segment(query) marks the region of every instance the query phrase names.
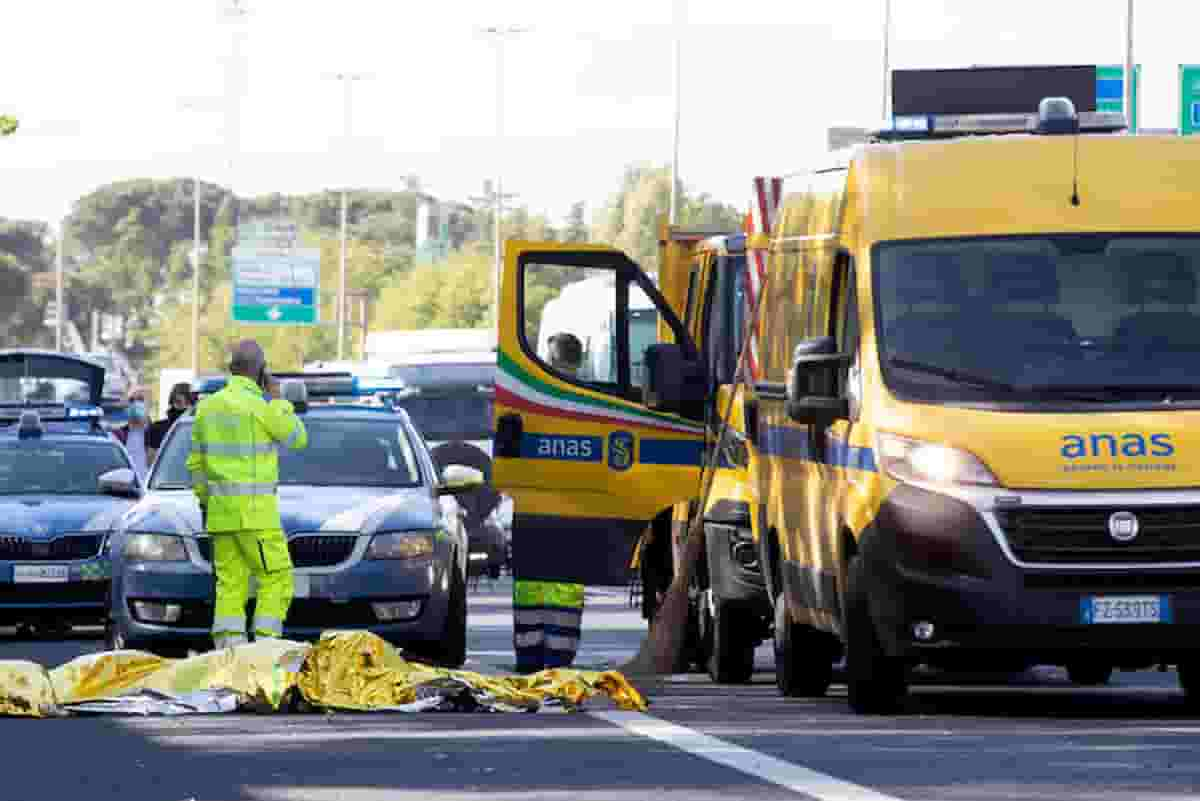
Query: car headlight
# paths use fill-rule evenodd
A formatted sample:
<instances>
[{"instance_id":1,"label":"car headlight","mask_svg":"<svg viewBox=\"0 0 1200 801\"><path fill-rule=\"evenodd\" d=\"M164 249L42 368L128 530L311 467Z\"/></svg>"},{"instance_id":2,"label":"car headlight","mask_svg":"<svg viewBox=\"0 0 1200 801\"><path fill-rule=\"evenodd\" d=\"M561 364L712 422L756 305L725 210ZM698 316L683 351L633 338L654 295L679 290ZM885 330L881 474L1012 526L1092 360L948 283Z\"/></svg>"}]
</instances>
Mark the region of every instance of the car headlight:
<instances>
[{"instance_id":1,"label":"car headlight","mask_svg":"<svg viewBox=\"0 0 1200 801\"><path fill-rule=\"evenodd\" d=\"M375 535L370 542L366 554L367 559L410 560L430 556L434 553L434 536L428 532L395 532Z\"/></svg>"},{"instance_id":2,"label":"car headlight","mask_svg":"<svg viewBox=\"0 0 1200 801\"><path fill-rule=\"evenodd\" d=\"M878 437L878 449L881 469L897 481L912 483L961 484L991 486L999 486L999 482L986 465L971 453L955 448L894 435L880 433Z\"/></svg>"},{"instance_id":3,"label":"car headlight","mask_svg":"<svg viewBox=\"0 0 1200 801\"><path fill-rule=\"evenodd\" d=\"M188 557L183 538L175 535L151 533L139 533L129 535L125 540L123 552L126 559L137 561L187 561Z\"/></svg>"}]
</instances>

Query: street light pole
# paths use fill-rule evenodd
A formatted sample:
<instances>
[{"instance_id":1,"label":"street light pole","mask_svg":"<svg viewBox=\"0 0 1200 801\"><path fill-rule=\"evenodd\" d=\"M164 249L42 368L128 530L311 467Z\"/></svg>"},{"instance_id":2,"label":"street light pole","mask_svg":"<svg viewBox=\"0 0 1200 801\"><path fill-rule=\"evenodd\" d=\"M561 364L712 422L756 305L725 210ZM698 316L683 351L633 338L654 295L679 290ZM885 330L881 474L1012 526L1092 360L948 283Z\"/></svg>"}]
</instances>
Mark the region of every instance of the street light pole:
<instances>
[{"instance_id":1,"label":"street light pole","mask_svg":"<svg viewBox=\"0 0 1200 801\"><path fill-rule=\"evenodd\" d=\"M64 303L64 253L67 219L69 215L65 215L61 218L56 257L56 304L55 327L55 350L60 353L63 349L63 330L65 314Z\"/></svg>"},{"instance_id":2,"label":"street light pole","mask_svg":"<svg viewBox=\"0 0 1200 801\"><path fill-rule=\"evenodd\" d=\"M335 318L337 330L337 359L344 359L345 348L347 292L346 277L348 196L347 188L343 187L340 200L340 236L339 285ZM352 107L351 82L368 78L368 74L343 72L329 76L343 82L344 141L343 145L344 153L349 151L352 117Z\"/></svg>"},{"instance_id":3,"label":"street light pole","mask_svg":"<svg viewBox=\"0 0 1200 801\"><path fill-rule=\"evenodd\" d=\"M493 38L495 44L496 68L496 169L494 203L494 254L493 289L493 315L498 324L500 305L500 285L503 267L502 225L503 203L504 199L502 169L504 154L504 47L506 37L512 36L529 31L529 27L509 26L492 26L483 29L483 33Z\"/></svg>"},{"instance_id":4,"label":"street light pole","mask_svg":"<svg viewBox=\"0 0 1200 801\"><path fill-rule=\"evenodd\" d=\"M891 15L891 0L884 0L884 15L882 59L883 74L882 89L882 120L885 124L888 119L889 106L890 67L890 37Z\"/></svg>"},{"instance_id":5,"label":"street light pole","mask_svg":"<svg viewBox=\"0 0 1200 801\"><path fill-rule=\"evenodd\" d=\"M674 114L673 147L669 212L669 221L671 225L677 224L678 218L679 149L681 106L680 86L681 82L681 20L684 0L676 0L673 29L673 68Z\"/></svg>"},{"instance_id":6,"label":"street light pole","mask_svg":"<svg viewBox=\"0 0 1200 801\"><path fill-rule=\"evenodd\" d=\"M1127 0L1126 37L1126 46L1124 74L1124 106L1128 123L1127 133L1131 135L1136 134L1135 117L1135 91L1136 69L1134 61L1134 0Z\"/></svg>"},{"instance_id":7,"label":"street light pole","mask_svg":"<svg viewBox=\"0 0 1200 801\"><path fill-rule=\"evenodd\" d=\"M200 294L200 257L201 215L201 187L199 175L194 178L194 208L192 258L192 317L191 340L191 369L193 377L199 374L199 316Z\"/></svg>"}]
</instances>

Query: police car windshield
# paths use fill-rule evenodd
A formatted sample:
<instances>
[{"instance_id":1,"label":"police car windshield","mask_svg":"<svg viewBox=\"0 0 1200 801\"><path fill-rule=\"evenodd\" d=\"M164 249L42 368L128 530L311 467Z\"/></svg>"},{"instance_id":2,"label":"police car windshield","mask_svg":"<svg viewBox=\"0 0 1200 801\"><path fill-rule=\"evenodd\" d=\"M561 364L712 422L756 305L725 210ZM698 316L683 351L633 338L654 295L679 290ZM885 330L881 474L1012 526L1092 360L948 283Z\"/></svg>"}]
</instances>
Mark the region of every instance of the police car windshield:
<instances>
[{"instance_id":1,"label":"police car windshield","mask_svg":"<svg viewBox=\"0 0 1200 801\"><path fill-rule=\"evenodd\" d=\"M413 424L427 442L438 442L448 440L484 440L492 438L492 402L490 397L472 389L462 393L414 396L397 400L395 404L408 412Z\"/></svg>"},{"instance_id":2,"label":"police car windshield","mask_svg":"<svg viewBox=\"0 0 1200 801\"><path fill-rule=\"evenodd\" d=\"M393 420L321 420L306 418L304 422L309 436L309 447L299 452L280 447L279 470L281 484L320 486L406 487L418 486L421 482L421 473L415 453L402 425ZM158 459L150 484L151 489L176 489L190 487L191 480L185 463L190 449L191 420L177 424Z\"/></svg>"},{"instance_id":3,"label":"police car windshield","mask_svg":"<svg viewBox=\"0 0 1200 801\"><path fill-rule=\"evenodd\" d=\"M117 445L103 442L52 442L28 440L0 441L0 495L35 494L100 494L98 476L113 469L131 467Z\"/></svg>"},{"instance_id":4,"label":"police car windshield","mask_svg":"<svg viewBox=\"0 0 1200 801\"><path fill-rule=\"evenodd\" d=\"M879 244L873 253L877 335L885 378L892 391L906 398L928 402L982 401L1028 405L1048 402L1131 403L1200 400L1200 237L1184 235L1078 235L1025 236Z\"/></svg>"}]
</instances>

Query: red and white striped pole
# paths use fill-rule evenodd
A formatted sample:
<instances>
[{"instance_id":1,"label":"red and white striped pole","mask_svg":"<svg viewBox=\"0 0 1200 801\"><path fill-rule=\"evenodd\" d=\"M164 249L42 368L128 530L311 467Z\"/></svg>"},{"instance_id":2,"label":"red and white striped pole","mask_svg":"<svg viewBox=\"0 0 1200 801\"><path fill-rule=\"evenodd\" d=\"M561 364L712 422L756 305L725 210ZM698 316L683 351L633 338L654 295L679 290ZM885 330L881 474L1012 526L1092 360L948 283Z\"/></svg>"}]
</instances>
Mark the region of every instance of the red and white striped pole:
<instances>
[{"instance_id":1,"label":"red and white striped pole","mask_svg":"<svg viewBox=\"0 0 1200 801\"><path fill-rule=\"evenodd\" d=\"M746 266L746 288L745 299L747 322L748 349L746 361L747 380L753 382L760 378L759 344L760 328L758 313L760 306L758 300L765 287L767 276L767 252L765 248L754 246L755 234L770 235L782 195L782 178L771 178L755 177L753 181L753 193L747 231L748 239Z\"/></svg>"}]
</instances>

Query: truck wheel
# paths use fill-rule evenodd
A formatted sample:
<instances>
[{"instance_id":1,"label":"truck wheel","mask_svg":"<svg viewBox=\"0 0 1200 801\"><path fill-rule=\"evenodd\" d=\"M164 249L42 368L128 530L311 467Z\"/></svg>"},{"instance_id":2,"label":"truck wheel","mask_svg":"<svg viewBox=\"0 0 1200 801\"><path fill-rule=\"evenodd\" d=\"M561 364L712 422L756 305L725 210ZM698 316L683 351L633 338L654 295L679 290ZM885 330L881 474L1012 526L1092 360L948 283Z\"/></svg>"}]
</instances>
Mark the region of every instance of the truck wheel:
<instances>
[{"instance_id":1,"label":"truck wheel","mask_svg":"<svg viewBox=\"0 0 1200 801\"><path fill-rule=\"evenodd\" d=\"M833 665L827 635L809 626L793 623L787 616L785 599L782 593L775 599L774 634L774 646L776 669L776 684L784 697L824 697L832 681Z\"/></svg>"},{"instance_id":2,"label":"truck wheel","mask_svg":"<svg viewBox=\"0 0 1200 801\"><path fill-rule=\"evenodd\" d=\"M859 556L851 561L849 573L849 586L846 601L846 633L847 645L846 666L849 704L857 714L889 714L898 711L907 692L907 678L903 661L886 654L869 611L863 565Z\"/></svg>"},{"instance_id":3,"label":"truck wheel","mask_svg":"<svg viewBox=\"0 0 1200 801\"><path fill-rule=\"evenodd\" d=\"M1074 684L1084 686L1100 686L1108 683L1114 670L1113 666L1093 663L1075 663L1067 666L1068 679Z\"/></svg>"},{"instance_id":4,"label":"truck wheel","mask_svg":"<svg viewBox=\"0 0 1200 801\"><path fill-rule=\"evenodd\" d=\"M715 683L739 684L748 683L753 674L755 645L750 633L755 630L755 621L743 606L714 597L711 616L711 636L708 672Z\"/></svg>"}]
</instances>

